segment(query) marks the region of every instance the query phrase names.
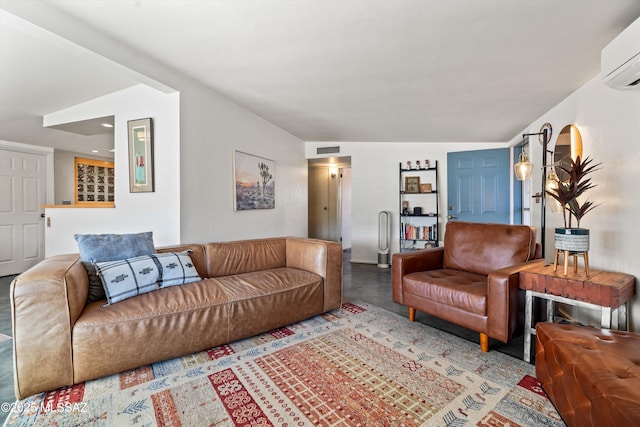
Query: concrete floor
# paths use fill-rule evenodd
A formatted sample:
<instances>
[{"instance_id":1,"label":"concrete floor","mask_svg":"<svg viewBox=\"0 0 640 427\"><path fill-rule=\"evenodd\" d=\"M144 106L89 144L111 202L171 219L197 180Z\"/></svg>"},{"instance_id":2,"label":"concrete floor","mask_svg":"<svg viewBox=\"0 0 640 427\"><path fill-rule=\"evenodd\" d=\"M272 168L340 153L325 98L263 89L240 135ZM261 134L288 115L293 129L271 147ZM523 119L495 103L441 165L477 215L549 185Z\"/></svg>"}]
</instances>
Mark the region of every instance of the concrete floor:
<instances>
[{"instance_id":1,"label":"concrete floor","mask_svg":"<svg viewBox=\"0 0 640 427\"><path fill-rule=\"evenodd\" d=\"M343 301L349 301L360 300L408 317L408 311L407 307L394 303L392 299L391 278L391 269L381 269L375 265L350 263L350 252L345 250L343 274ZM416 310L416 321L420 322L473 342L478 343L479 352L479 334L473 331L458 326ZM491 351L495 350L523 360L523 351L524 339L522 335L514 339L507 344L491 339L490 344Z\"/></svg>"},{"instance_id":2,"label":"concrete floor","mask_svg":"<svg viewBox=\"0 0 640 427\"><path fill-rule=\"evenodd\" d=\"M8 340L0 343L0 403L13 403L16 399L14 393L13 380L12 349L12 340ZM11 316L9 300L9 290L11 281L14 276L0 277L0 333L11 336ZM0 410L0 424L4 423L8 413Z\"/></svg>"},{"instance_id":3,"label":"concrete floor","mask_svg":"<svg viewBox=\"0 0 640 427\"><path fill-rule=\"evenodd\" d=\"M345 302L358 300L369 303L406 316L408 308L393 303L391 288L391 269L381 269L375 265L350 263L350 251L346 250L344 255L343 282L343 298ZM15 402L13 385L12 341L0 342L0 402ZM475 332L465 329L418 311L415 320L479 344L479 335ZM9 288L13 276L0 277L0 333L11 336L11 318L9 300ZM517 358L523 359L523 337L521 336L506 344L491 339L491 351L499 351ZM6 419L7 413L0 412L0 425Z\"/></svg>"}]
</instances>

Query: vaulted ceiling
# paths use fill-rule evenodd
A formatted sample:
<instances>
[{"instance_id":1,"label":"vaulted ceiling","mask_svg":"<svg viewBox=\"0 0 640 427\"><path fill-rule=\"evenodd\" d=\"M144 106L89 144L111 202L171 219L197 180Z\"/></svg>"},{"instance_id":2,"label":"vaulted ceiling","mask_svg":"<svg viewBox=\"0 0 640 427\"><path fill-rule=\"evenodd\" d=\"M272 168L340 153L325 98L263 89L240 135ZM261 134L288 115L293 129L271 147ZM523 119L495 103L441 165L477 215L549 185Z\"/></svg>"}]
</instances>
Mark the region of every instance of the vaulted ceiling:
<instances>
[{"instance_id":1,"label":"vaulted ceiling","mask_svg":"<svg viewBox=\"0 0 640 427\"><path fill-rule=\"evenodd\" d=\"M163 0L52 0L45 3L203 83L232 100L304 140L325 141L506 141L600 72L600 50L640 15L639 0L342 0L218 0ZM30 27L18 25L12 14L0 13L0 139L55 146L71 133L41 128L41 116L137 83L136 79L108 61L71 43ZM12 12L17 0L1 0L0 7ZM38 7L39 1L30 0L31 7Z\"/></svg>"}]
</instances>

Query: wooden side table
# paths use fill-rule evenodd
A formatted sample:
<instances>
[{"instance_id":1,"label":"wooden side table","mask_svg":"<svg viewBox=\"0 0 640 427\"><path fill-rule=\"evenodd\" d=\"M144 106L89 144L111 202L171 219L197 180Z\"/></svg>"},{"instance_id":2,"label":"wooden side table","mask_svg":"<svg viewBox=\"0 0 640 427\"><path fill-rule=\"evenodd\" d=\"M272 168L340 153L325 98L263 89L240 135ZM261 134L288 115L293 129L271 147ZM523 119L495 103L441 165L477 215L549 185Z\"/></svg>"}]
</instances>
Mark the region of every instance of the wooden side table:
<instances>
[{"instance_id":1,"label":"wooden side table","mask_svg":"<svg viewBox=\"0 0 640 427\"><path fill-rule=\"evenodd\" d=\"M532 325L532 307L534 298L541 298L547 300L547 321L553 322L554 312L554 303L558 302L579 307L601 310L601 328L627 329L627 302L633 297L635 290L635 277L631 275L622 273L592 270L588 276L583 272L568 272L567 276L558 271L554 272L554 265L538 264L520 271L519 276L520 288L526 291L524 346L524 360L530 363L530 358L532 335L535 335L535 325Z\"/></svg>"}]
</instances>

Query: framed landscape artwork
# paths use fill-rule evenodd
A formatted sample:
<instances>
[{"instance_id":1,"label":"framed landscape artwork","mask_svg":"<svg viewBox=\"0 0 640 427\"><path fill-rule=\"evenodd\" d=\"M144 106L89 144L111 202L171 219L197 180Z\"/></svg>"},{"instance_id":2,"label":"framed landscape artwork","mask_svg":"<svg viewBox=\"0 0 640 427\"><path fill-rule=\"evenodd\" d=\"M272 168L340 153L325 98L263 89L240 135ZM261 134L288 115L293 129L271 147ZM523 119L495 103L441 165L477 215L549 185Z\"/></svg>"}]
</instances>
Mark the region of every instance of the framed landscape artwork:
<instances>
[{"instance_id":1,"label":"framed landscape artwork","mask_svg":"<svg viewBox=\"0 0 640 427\"><path fill-rule=\"evenodd\" d=\"M153 123L151 118L128 121L128 140L130 191L131 193L142 192L154 192L154 186L153 147Z\"/></svg>"},{"instance_id":2,"label":"framed landscape artwork","mask_svg":"<svg viewBox=\"0 0 640 427\"><path fill-rule=\"evenodd\" d=\"M275 161L242 152L235 150L233 162L234 168L234 210L272 209L275 208Z\"/></svg>"}]
</instances>

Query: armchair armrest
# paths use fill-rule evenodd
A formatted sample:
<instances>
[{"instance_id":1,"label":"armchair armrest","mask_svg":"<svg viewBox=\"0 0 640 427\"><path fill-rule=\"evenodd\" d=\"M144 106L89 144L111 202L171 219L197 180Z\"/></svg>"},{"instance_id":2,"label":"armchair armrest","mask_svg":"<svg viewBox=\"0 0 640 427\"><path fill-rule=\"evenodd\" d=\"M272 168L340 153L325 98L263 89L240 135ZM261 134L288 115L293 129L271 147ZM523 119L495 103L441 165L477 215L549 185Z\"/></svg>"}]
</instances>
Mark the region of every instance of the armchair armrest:
<instances>
[{"instance_id":1,"label":"armchair armrest","mask_svg":"<svg viewBox=\"0 0 640 427\"><path fill-rule=\"evenodd\" d=\"M522 310L523 302L519 288L519 271L537 264L545 264L545 259L537 259L535 260L510 266L491 272L488 276L487 282L488 290L487 302L488 321L488 335L506 343L523 324L524 314Z\"/></svg>"},{"instance_id":2,"label":"armchair armrest","mask_svg":"<svg viewBox=\"0 0 640 427\"><path fill-rule=\"evenodd\" d=\"M405 275L415 272L439 269L443 268L444 251L444 247L439 247L422 250L393 254L392 259L392 279L393 301L399 304L403 304L402 279Z\"/></svg>"},{"instance_id":3,"label":"armchair armrest","mask_svg":"<svg viewBox=\"0 0 640 427\"><path fill-rule=\"evenodd\" d=\"M54 389L74 383L71 336L72 328L85 306L88 293L88 275L77 254L50 257L15 278L11 284L10 298L12 321L15 394L19 400L44 389Z\"/></svg>"},{"instance_id":4,"label":"armchair armrest","mask_svg":"<svg viewBox=\"0 0 640 427\"><path fill-rule=\"evenodd\" d=\"M286 263L287 267L292 267L312 272L323 277L324 281L324 301L323 312L339 308L342 303L342 248L340 243L336 242L304 238L288 238L286 241Z\"/></svg>"}]
</instances>

